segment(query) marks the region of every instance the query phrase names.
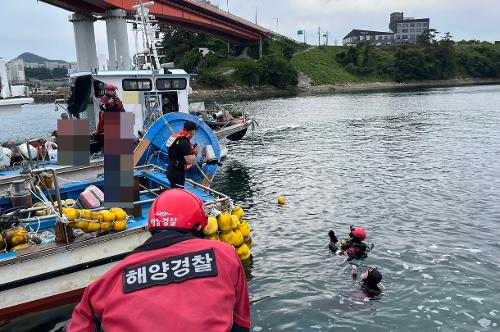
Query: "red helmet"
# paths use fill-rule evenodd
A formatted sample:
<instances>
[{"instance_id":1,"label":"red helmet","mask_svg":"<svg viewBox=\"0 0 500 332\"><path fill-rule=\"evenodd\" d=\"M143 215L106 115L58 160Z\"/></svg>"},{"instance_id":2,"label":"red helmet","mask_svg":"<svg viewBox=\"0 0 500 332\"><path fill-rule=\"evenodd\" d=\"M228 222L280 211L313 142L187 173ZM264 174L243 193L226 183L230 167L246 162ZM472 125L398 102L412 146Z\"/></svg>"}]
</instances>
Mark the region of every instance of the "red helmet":
<instances>
[{"instance_id":1,"label":"red helmet","mask_svg":"<svg viewBox=\"0 0 500 332\"><path fill-rule=\"evenodd\" d=\"M367 233L365 229L362 228L358 228L356 227L351 229L351 235L352 237L356 237L360 239L363 241L366 239L367 235Z\"/></svg>"},{"instance_id":2,"label":"red helmet","mask_svg":"<svg viewBox=\"0 0 500 332\"><path fill-rule=\"evenodd\" d=\"M109 83L105 85L105 90L108 91L115 91L117 89L115 85L111 83Z\"/></svg>"},{"instance_id":3,"label":"red helmet","mask_svg":"<svg viewBox=\"0 0 500 332\"><path fill-rule=\"evenodd\" d=\"M200 224L203 229L207 224L207 219L203 207L203 203L201 199L193 193L183 189L169 189L160 195L152 204L149 214L148 226L150 230L154 229L177 228L181 228L190 230Z\"/></svg>"}]
</instances>

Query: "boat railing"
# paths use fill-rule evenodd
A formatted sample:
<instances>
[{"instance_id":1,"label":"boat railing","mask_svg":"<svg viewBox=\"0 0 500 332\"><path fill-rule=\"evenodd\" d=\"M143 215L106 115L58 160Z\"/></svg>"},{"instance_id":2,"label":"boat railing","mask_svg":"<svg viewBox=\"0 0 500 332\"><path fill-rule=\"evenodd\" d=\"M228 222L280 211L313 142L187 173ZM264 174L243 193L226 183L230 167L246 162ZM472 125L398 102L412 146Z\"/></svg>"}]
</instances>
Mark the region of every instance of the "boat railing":
<instances>
[{"instance_id":1,"label":"boat railing","mask_svg":"<svg viewBox=\"0 0 500 332\"><path fill-rule=\"evenodd\" d=\"M68 108L62 105L67 105L68 99L66 98L58 98L54 100L55 112L59 111L59 108L61 108L65 111L68 112Z\"/></svg>"},{"instance_id":2,"label":"boat railing","mask_svg":"<svg viewBox=\"0 0 500 332\"><path fill-rule=\"evenodd\" d=\"M231 205L229 196L226 195L213 189L196 182L190 179L186 179L186 182L192 186L213 195L218 198L216 200L205 203L205 206L214 206L214 207L218 204L222 204L222 209L227 208ZM137 171L142 171L146 170L150 171L155 170L166 174L166 169L160 166L152 164L148 164L144 165L141 165L134 168ZM152 198L151 202L155 200ZM227 207L226 203L227 201Z\"/></svg>"}]
</instances>

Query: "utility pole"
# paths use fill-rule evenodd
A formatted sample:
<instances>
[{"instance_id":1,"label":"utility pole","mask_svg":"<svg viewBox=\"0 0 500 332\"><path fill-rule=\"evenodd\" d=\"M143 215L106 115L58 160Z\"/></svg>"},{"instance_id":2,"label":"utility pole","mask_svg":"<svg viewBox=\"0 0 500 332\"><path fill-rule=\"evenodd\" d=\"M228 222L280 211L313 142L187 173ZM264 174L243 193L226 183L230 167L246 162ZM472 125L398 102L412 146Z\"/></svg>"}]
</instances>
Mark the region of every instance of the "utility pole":
<instances>
[{"instance_id":1,"label":"utility pole","mask_svg":"<svg viewBox=\"0 0 500 332\"><path fill-rule=\"evenodd\" d=\"M229 60L230 54L230 43L228 39L227 44L227 57ZM229 13L229 0L226 0L226 5L228 15Z\"/></svg>"},{"instance_id":2,"label":"utility pole","mask_svg":"<svg viewBox=\"0 0 500 332\"><path fill-rule=\"evenodd\" d=\"M318 46L321 46L321 29L319 25L318 30Z\"/></svg>"},{"instance_id":3,"label":"utility pole","mask_svg":"<svg viewBox=\"0 0 500 332\"><path fill-rule=\"evenodd\" d=\"M272 18L276 20L276 31L279 35L279 19L278 17L274 17L276 18Z\"/></svg>"},{"instance_id":4,"label":"utility pole","mask_svg":"<svg viewBox=\"0 0 500 332\"><path fill-rule=\"evenodd\" d=\"M257 26L258 22L258 6L255 6L255 23Z\"/></svg>"}]
</instances>

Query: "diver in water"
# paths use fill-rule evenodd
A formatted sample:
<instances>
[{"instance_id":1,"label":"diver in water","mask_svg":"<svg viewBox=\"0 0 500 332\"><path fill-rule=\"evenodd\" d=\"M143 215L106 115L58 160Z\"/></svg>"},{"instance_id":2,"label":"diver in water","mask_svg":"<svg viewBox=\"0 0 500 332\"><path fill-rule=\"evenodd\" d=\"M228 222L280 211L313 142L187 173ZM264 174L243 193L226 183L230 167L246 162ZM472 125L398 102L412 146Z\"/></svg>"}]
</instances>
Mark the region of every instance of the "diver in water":
<instances>
[{"instance_id":1,"label":"diver in water","mask_svg":"<svg viewBox=\"0 0 500 332\"><path fill-rule=\"evenodd\" d=\"M364 293L369 297L375 297L381 294L383 287L381 283L382 275L379 270L375 267L369 267L366 271L362 273L361 278L361 287ZM354 265L352 269L352 275L354 281L357 277L357 269Z\"/></svg>"},{"instance_id":2,"label":"diver in water","mask_svg":"<svg viewBox=\"0 0 500 332\"><path fill-rule=\"evenodd\" d=\"M334 254L343 255L347 255L349 261L356 259L363 259L367 257L367 253L373 248L373 244L370 248L366 243L362 242L367 238L367 233L365 229L351 226L350 229L349 238L340 240L340 246L338 246L338 239L335 234L333 230L330 230L328 234L330 238L329 248Z\"/></svg>"}]
</instances>

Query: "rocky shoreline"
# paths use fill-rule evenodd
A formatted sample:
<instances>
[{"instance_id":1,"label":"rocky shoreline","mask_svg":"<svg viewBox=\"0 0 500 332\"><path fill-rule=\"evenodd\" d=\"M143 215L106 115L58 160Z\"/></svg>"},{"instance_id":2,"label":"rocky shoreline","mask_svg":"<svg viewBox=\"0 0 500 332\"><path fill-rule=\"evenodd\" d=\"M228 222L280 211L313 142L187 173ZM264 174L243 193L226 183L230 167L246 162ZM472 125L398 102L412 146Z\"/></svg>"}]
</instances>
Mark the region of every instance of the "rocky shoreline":
<instances>
[{"instance_id":1,"label":"rocky shoreline","mask_svg":"<svg viewBox=\"0 0 500 332\"><path fill-rule=\"evenodd\" d=\"M302 96L322 94L347 93L393 90L406 90L422 88L451 87L478 85L489 85L500 84L500 79L454 79L452 80L424 81L403 83L391 82L355 83L350 83L330 85L305 85L283 89L277 88L273 86L256 86L252 87L236 86L220 89L194 88L189 101L224 102L229 102L245 100ZM35 103L53 103L56 98L64 98L64 95L39 95L35 97Z\"/></svg>"},{"instance_id":2,"label":"rocky shoreline","mask_svg":"<svg viewBox=\"0 0 500 332\"><path fill-rule=\"evenodd\" d=\"M500 79L453 79L451 80L425 81L403 83L393 82L353 83L329 85L321 85L317 86L311 85L281 89L271 86L243 87L240 86L220 89L204 89L202 88L194 89L190 97L190 101L213 101L224 102L244 100L272 98L324 94L347 93L394 90L408 90L422 88L453 87L476 85L489 85L500 84Z\"/></svg>"}]
</instances>

